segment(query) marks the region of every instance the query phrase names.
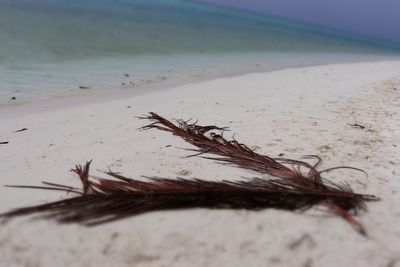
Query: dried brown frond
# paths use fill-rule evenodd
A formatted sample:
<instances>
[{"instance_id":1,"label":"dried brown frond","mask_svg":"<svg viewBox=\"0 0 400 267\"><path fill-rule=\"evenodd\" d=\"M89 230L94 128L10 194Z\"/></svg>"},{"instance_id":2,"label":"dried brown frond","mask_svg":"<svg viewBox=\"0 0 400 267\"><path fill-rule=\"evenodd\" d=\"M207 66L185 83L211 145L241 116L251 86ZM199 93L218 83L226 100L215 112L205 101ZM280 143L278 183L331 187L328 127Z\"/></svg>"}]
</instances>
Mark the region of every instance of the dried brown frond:
<instances>
[{"instance_id":1,"label":"dried brown frond","mask_svg":"<svg viewBox=\"0 0 400 267\"><path fill-rule=\"evenodd\" d=\"M38 213L40 217L56 219L59 223L79 223L90 226L120 219L151 211L202 207L203 208L214 208L247 209L256 210L268 208L291 210L303 210L322 203L349 222L360 234L365 234L365 230L353 216L365 208L365 201L378 200L374 196L354 193L348 183L334 183L321 177L321 173L340 168L352 168L344 166L317 171L317 167L321 160L318 156L307 156L318 161L312 165L303 161L281 158L273 158L254 152L245 145L233 140L226 140L223 136L224 128L213 126L201 126L187 121L179 120L177 125L154 113L149 115L141 118L152 120L151 124L141 128L146 129L154 128L169 132L180 137L197 148L189 149L198 155L211 154L216 156L207 158L215 160L224 164L228 164L269 176L265 178L254 178L236 181L220 181L216 182L197 179L168 179L156 177L145 177L147 180L132 179L111 171L106 172L112 179L93 177L89 176L90 161L83 166L77 165L71 170L79 176L82 183L82 189L48 182L44 182L44 186L13 186L20 187L62 191L76 193L74 197L41 205L16 209L0 215L5 218Z\"/></svg>"},{"instance_id":2,"label":"dried brown frond","mask_svg":"<svg viewBox=\"0 0 400 267\"><path fill-rule=\"evenodd\" d=\"M312 165L304 161L285 158L274 158L257 153L244 144L240 143L236 140L227 140L223 135L225 128L214 126L202 126L182 120L177 120L177 125L153 112L146 116L140 118L152 121L152 123L141 128L142 130L155 129L169 132L181 138L196 147L196 149L187 149L195 152L195 155L212 154L217 157L203 156L205 158L214 160L223 164L227 164L254 171L261 174L268 175L277 181L293 186L297 188L302 188L306 191L312 191L322 195L327 194L340 192L348 196L345 201L332 199L328 197L319 203L327 206L354 226L360 233L365 234L365 231L361 225L352 215L350 212L357 213L359 207L364 207L363 201L370 200L377 200L378 198L368 195L362 195L362 198L356 196L348 183L334 183L323 178L320 174L333 170L346 168L364 172L363 170L347 166L341 166L320 170L316 169L321 161L321 158L315 155L305 156L309 159L317 159L316 163Z\"/></svg>"},{"instance_id":3,"label":"dried brown frond","mask_svg":"<svg viewBox=\"0 0 400 267\"><path fill-rule=\"evenodd\" d=\"M90 161L83 166L77 165L73 170L81 178L83 185L82 190L67 186L49 183L44 183L48 186L25 186L23 187L51 190L58 190L77 193L77 196L70 198L41 205L16 209L1 215L3 217L12 217L39 213L43 218L54 219L61 223L79 223L89 226L100 224L151 211L202 207L203 208L221 208L258 210L268 208L273 208L289 210L299 210L306 209L328 199L336 203L346 203L350 200L355 205L350 208L363 209L362 200L369 199L368 196L345 192L322 192L311 190L283 180L269 180L258 178L254 178L235 182L227 181L214 182L197 179L168 179L156 177L147 177L146 181L135 180L110 171L106 173L115 179L94 178L89 176Z\"/></svg>"}]
</instances>

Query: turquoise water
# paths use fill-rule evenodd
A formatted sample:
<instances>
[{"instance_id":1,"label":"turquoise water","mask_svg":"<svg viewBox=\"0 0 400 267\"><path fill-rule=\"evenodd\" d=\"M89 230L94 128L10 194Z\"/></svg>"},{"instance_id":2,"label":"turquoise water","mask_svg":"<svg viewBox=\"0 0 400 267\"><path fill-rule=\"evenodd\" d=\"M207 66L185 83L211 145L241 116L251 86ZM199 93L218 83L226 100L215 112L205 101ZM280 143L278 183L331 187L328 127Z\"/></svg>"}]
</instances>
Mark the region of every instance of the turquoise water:
<instances>
[{"instance_id":1,"label":"turquoise water","mask_svg":"<svg viewBox=\"0 0 400 267\"><path fill-rule=\"evenodd\" d=\"M10 103L40 99L75 93L87 88L92 90L119 87L132 89L151 83L161 83L172 80L183 81L253 71L263 71L289 67L338 62L387 59L398 56L398 51L374 44L340 36L313 28L284 23L271 19L180 0L0 0L0 103ZM10 100L13 96L17 100Z\"/></svg>"}]
</instances>

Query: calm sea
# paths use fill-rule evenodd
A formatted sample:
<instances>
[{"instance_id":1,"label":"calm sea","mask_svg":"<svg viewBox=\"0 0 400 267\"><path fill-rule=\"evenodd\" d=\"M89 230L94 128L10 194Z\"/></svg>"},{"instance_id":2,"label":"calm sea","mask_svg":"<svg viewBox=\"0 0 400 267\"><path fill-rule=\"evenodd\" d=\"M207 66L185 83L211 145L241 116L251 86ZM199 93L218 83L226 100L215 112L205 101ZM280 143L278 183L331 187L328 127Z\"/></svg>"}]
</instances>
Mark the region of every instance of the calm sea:
<instances>
[{"instance_id":1,"label":"calm sea","mask_svg":"<svg viewBox=\"0 0 400 267\"><path fill-rule=\"evenodd\" d=\"M167 81L188 81L255 71L265 71L289 67L342 62L388 59L398 57L399 53L395 49L365 40L361 40L314 28L283 22L269 18L203 5L181 0L0 0L0 104L15 103L71 94L79 92L109 88L124 88L131 90L155 83L161 84Z\"/></svg>"}]
</instances>

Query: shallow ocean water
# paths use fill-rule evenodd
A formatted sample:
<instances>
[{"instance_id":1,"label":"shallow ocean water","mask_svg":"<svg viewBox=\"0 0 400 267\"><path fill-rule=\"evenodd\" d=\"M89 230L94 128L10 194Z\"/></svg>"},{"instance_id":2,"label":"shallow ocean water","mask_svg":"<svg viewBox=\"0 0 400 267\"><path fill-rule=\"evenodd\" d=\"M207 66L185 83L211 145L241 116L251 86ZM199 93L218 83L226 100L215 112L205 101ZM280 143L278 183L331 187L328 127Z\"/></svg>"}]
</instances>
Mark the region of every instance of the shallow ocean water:
<instances>
[{"instance_id":1,"label":"shallow ocean water","mask_svg":"<svg viewBox=\"0 0 400 267\"><path fill-rule=\"evenodd\" d=\"M71 94L87 89L122 88L132 89L154 83L162 83L166 81L188 81L255 71L265 71L290 67L341 62L390 59L398 58L398 50L374 43L310 27L283 22L273 19L179 0L0 0L0 104L15 103Z\"/></svg>"}]
</instances>

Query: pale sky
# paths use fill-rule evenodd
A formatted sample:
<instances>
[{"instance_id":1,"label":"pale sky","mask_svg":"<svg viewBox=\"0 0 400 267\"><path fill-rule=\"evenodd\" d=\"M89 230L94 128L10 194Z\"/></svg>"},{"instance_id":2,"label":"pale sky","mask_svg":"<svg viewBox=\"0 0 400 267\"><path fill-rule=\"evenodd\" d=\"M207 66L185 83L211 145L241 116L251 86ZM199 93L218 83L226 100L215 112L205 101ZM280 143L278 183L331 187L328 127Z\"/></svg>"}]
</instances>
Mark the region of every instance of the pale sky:
<instances>
[{"instance_id":1,"label":"pale sky","mask_svg":"<svg viewBox=\"0 0 400 267\"><path fill-rule=\"evenodd\" d=\"M400 44L400 0L296 0L197 0L197 2L208 3L227 6L264 14L299 22L321 26L340 31L359 35L385 41L394 42Z\"/></svg>"}]
</instances>

